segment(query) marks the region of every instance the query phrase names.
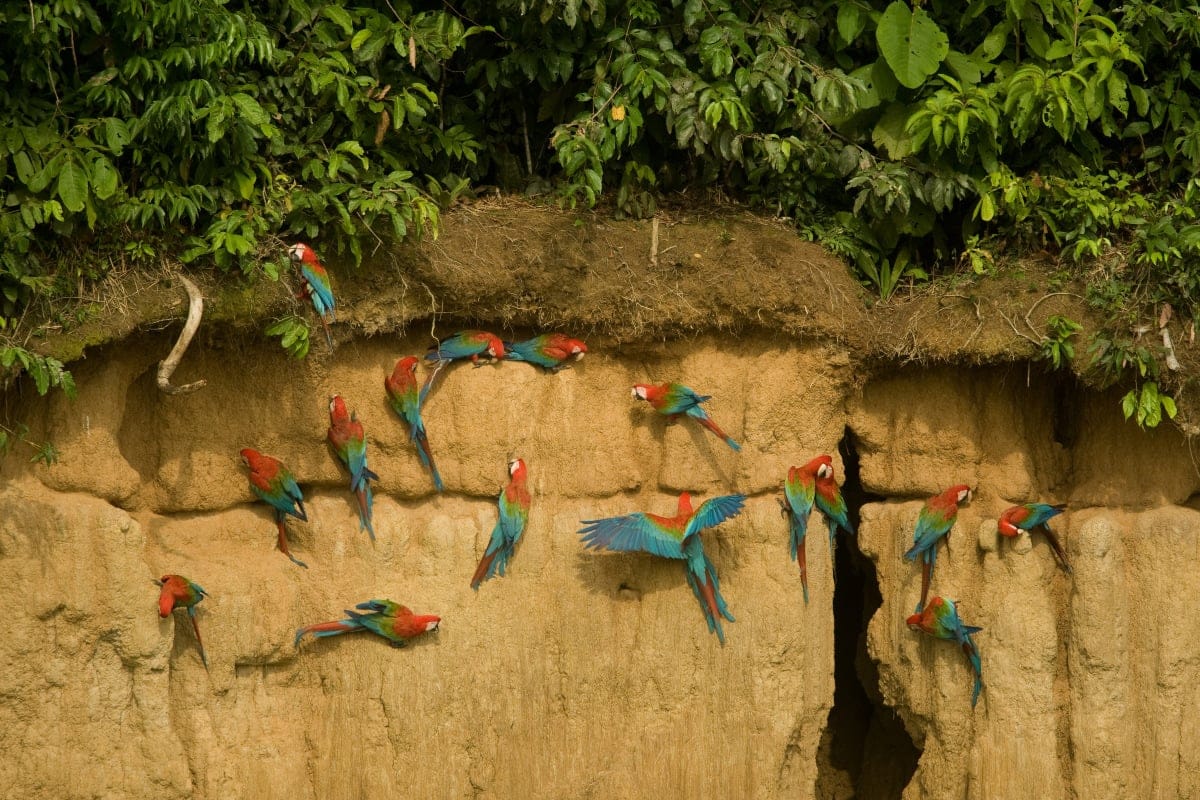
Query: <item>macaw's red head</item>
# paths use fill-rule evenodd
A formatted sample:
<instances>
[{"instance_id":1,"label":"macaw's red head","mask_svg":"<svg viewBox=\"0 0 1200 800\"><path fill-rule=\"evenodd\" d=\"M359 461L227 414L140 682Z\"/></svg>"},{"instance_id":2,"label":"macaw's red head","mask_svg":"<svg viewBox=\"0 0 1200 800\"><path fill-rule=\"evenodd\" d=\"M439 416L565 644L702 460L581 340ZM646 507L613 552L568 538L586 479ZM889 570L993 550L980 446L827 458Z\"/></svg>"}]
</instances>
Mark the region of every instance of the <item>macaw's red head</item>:
<instances>
[{"instance_id":1,"label":"macaw's red head","mask_svg":"<svg viewBox=\"0 0 1200 800\"><path fill-rule=\"evenodd\" d=\"M524 480L527 474L525 462L522 459L518 458L509 462L508 467L512 480Z\"/></svg>"},{"instance_id":2,"label":"macaw's red head","mask_svg":"<svg viewBox=\"0 0 1200 800\"><path fill-rule=\"evenodd\" d=\"M349 417L344 400L338 395L334 395L330 398L329 405L329 411L331 423L335 424L339 422L348 420Z\"/></svg>"},{"instance_id":3,"label":"macaw's red head","mask_svg":"<svg viewBox=\"0 0 1200 800\"><path fill-rule=\"evenodd\" d=\"M972 495L972 491L968 485L956 485L947 490L946 494L954 498L957 505L962 505L970 502Z\"/></svg>"},{"instance_id":4,"label":"macaw's red head","mask_svg":"<svg viewBox=\"0 0 1200 800\"><path fill-rule=\"evenodd\" d=\"M257 451L251 448L245 448L240 451L241 459L244 465L252 470L262 457Z\"/></svg>"},{"instance_id":5,"label":"macaw's red head","mask_svg":"<svg viewBox=\"0 0 1200 800\"><path fill-rule=\"evenodd\" d=\"M651 401L662 392L661 387L648 384L635 384L632 389L632 397L636 399Z\"/></svg>"},{"instance_id":6,"label":"macaw's red head","mask_svg":"<svg viewBox=\"0 0 1200 800\"><path fill-rule=\"evenodd\" d=\"M314 264L319 263L314 250L305 243L296 243L289 248L289 256L292 262Z\"/></svg>"},{"instance_id":7,"label":"macaw's red head","mask_svg":"<svg viewBox=\"0 0 1200 800\"><path fill-rule=\"evenodd\" d=\"M435 632L439 630L440 626L441 618L435 615L415 615L414 620L425 632Z\"/></svg>"},{"instance_id":8,"label":"macaw's red head","mask_svg":"<svg viewBox=\"0 0 1200 800\"><path fill-rule=\"evenodd\" d=\"M1024 510L1022 506L1014 506L1005 510L999 518L997 523L998 533L1007 537L1017 537L1022 531L1018 524L1019 520L1017 515Z\"/></svg>"},{"instance_id":9,"label":"macaw's red head","mask_svg":"<svg viewBox=\"0 0 1200 800\"><path fill-rule=\"evenodd\" d=\"M906 623L909 629L916 632L922 632L923 630L922 624L923 620L923 613L914 613L907 618Z\"/></svg>"},{"instance_id":10,"label":"macaw's red head","mask_svg":"<svg viewBox=\"0 0 1200 800\"><path fill-rule=\"evenodd\" d=\"M575 361L582 359L587 352L587 346L582 340L567 338L563 344L563 349L574 356Z\"/></svg>"},{"instance_id":11,"label":"macaw's red head","mask_svg":"<svg viewBox=\"0 0 1200 800\"><path fill-rule=\"evenodd\" d=\"M400 359L397 363L395 369L395 374L401 374L405 372L411 374L415 374L419 359L415 356L407 356Z\"/></svg>"},{"instance_id":12,"label":"macaw's red head","mask_svg":"<svg viewBox=\"0 0 1200 800\"><path fill-rule=\"evenodd\" d=\"M176 595L176 591L183 580L180 576L168 574L153 582L161 588L158 604L160 617L165 618L170 615L175 605Z\"/></svg>"},{"instance_id":13,"label":"macaw's red head","mask_svg":"<svg viewBox=\"0 0 1200 800\"><path fill-rule=\"evenodd\" d=\"M805 465L804 469L819 479L824 479L831 478L834 474L832 457L827 454L821 454L811 460Z\"/></svg>"},{"instance_id":14,"label":"macaw's red head","mask_svg":"<svg viewBox=\"0 0 1200 800\"><path fill-rule=\"evenodd\" d=\"M506 352L503 341L498 337L491 334L487 334L487 339L488 343L486 349L486 353L491 357L495 359L503 359Z\"/></svg>"}]
</instances>

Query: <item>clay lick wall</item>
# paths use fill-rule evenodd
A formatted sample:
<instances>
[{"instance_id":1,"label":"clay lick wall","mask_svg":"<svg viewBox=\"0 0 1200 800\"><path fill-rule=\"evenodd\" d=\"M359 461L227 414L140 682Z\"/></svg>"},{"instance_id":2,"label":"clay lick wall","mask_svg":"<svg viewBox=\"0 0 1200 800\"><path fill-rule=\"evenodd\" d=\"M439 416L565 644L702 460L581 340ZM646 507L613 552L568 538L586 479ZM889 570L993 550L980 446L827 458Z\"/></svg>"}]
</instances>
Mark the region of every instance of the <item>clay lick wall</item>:
<instances>
[{"instance_id":1,"label":"clay lick wall","mask_svg":"<svg viewBox=\"0 0 1200 800\"><path fill-rule=\"evenodd\" d=\"M154 366L171 342L148 334L96 352L75 367L80 398L27 406L36 434L51 430L62 460L50 469L7 457L0 494L0 615L7 623L0 656L0 797L802 797L897 794L907 797L1183 797L1197 794L1198 602L1194 577L1200 516L1183 505L1200 484L1184 442L1168 430L1145 435L1122 423L1113 398L1067 392L1022 367L877 369L869 379L838 347L722 336L619 349L596 340L580 366L552 377L524 364L450 370L428 402L425 422L448 492L438 497L385 401L382 380L400 355L423 352L428 337L359 339L297 364L268 342L228 334L190 351L175 380L208 379L200 393L168 398L153 387ZM870 693L895 709L922 754L916 773L866 791L864 776L888 769L889 746L867 747L860 774L833 779L824 745L834 699L834 582L824 527L815 516L808 543L811 603L805 607L776 501L787 466L826 451L844 475L839 443L853 447L863 490L881 498L862 506L858 545L877 573L882 605L871 619L858 672ZM679 565L645 555L585 553L575 532L580 520L639 510L671 513L679 491L750 494L745 512L703 537L734 616L723 649L708 631ZM972 713L968 668L955 647L911 634L902 622L920 594L919 568L901 561L922 499L957 481L979 487L939 560L933 591L959 600L968 623L979 625L986 691ZM388 597L444 618L441 631L399 651L364 633L292 646L295 629L372 597ZM376 546L359 529L345 477L324 442L328 396L339 392L367 426L371 467L382 476L375 504ZM511 455L526 459L535 505L508 576L471 591L467 584L496 518L495 500ZM311 567L302 571L276 550L272 515L251 496L236 451L249 445L283 459L305 487L311 522L288 524L293 552ZM745 446L740 456L697 427L666 424L628 396L633 382L676 379L712 395L712 416ZM1072 503L1063 525L1076 578L1063 577L1043 542L996 542L994 518L1008 503L1038 497ZM212 670L205 673L183 614L159 621L153 577L184 573L211 593L198 612Z\"/></svg>"}]
</instances>

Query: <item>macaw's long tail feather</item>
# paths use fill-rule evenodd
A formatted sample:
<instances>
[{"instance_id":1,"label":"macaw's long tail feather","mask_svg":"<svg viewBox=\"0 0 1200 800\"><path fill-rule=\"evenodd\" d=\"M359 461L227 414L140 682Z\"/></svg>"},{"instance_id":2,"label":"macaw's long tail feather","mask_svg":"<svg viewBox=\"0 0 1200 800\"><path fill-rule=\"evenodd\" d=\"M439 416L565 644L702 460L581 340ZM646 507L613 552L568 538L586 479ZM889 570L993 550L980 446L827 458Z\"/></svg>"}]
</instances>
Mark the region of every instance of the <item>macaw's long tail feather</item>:
<instances>
[{"instance_id":1,"label":"macaw's long tail feather","mask_svg":"<svg viewBox=\"0 0 1200 800\"><path fill-rule=\"evenodd\" d=\"M741 447L735 440L724 432L712 419L706 415L701 417L696 417L700 424L722 439L735 451L740 451Z\"/></svg>"},{"instance_id":2,"label":"macaw's long tail feather","mask_svg":"<svg viewBox=\"0 0 1200 800\"><path fill-rule=\"evenodd\" d=\"M208 668L206 655L197 621L194 615L189 610L189 616L197 640L200 656L207 672Z\"/></svg>"},{"instance_id":3,"label":"macaw's long tail feather","mask_svg":"<svg viewBox=\"0 0 1200 800\"><path fill-rule=\"evenodd\" d=\"M307 514L302 499L297 499L295 502L295 510L286 512L299 519L307 523L308 519Z\"/></svg>"},{"instance_id":4,"label":"macaw's long tail feather","mask_svg":"<svg viewBox=\"0 0 1200 800\"><path fill-rule=\"evenodd\" d=\"M436 489L439 493L444 490L443 482L434 462L429 445L427 435L423 427L419 429L414 427L413 432L413 439L420 458L424 466L429 470Z\"/></svg>"},{"instance_id":5,"label":"macaw's long tail feather","mask_svg":"<svg viewBox=\"0 0 1200 800\"><path fill-rule=\"evenodd\" d=\"M972 696L972 707L974 709L983 686L982 680L981 663L981 658L978 650L973 641L968 638L963 644L963 648L969 660L975 676L975 679Z\"/></svg>"},{"instance_id":6,"label":"macaw's long tail feather","mask_svg":"<svg viewBox=\"0 0 1200 800\"><path fill-rule=\"evenodd\" d=\"M368 531L371 541L375 542L375 533L373 529L371 509L372 504L371 491L369 484L355 492L360 520L360 531L364 528Z\"/></svg>"},{"instance_id":7,"label":"macaw's long tail feather","mask_svg":"<svg viewBox=\"0 0 1200 800\"><path fill-rule=\"evenodd\" d=\"M1058 560L1064 571L1068 574L1072 574L1072 570L1067 559L1066 552L1056 534L1050 529L1048 525L1043 525L1042 529Z\"/></svg>"},{"instance_id":8,"label":"macaw's long tail feather","mask_svg":"<svg viewBox=\"0 0 1200 800\"><path fill-rule=\"evenodd\" d=\"M685 573L689 584L704 614L709 631L716 633L721 644L724 645L725 641L723 630L720 620L718 604L715 594L715 587L711 581L701 579L694 575L691 569L685 566Z\"/></svg>"},{"instance_id":9,"label":"macaw's long tail feather","mask_svg":"<svg viewBox=\"0 0 1200 800\"><path fill-rule=\"evenodd\" d=\"M832 559L836 544L836 533L838 529L838 523L831 519L827 520L829 535L829 546L831 558Z\"/></svg>"},{"instance_id":10,"label":"macaw's long tail feather","mask_svg":"<svg viewBox=\"0 0 1200 800\"><path fill-rule=\"evenodd\" d=\"M288 545L286 534L286 527L284 519L284 515L281 513L277 515L278 539L278 547L292 562L302 567L307 569L307 565L293 556L290 552Z\"/></svg>"},{"instance_id":11,"label":"macaw's long tail feather","mask_svg":"<svg viewBox=\"0 0 1200 800\"><path fill-rule=\"evenodd\" d=\"M326 340L331 353L334 351L335 347L333 338L329 327L329 323L325 315L320 315L321 323L322 324Z\"/></svg>"},{"instance_id":12,"label":"macaw's long tail feather","mask_svg":"<svg viewBox=\"0 0 1200 800\"><path fill-rule=\"evenodd\" d=\"M799 544L796 555L802 583L804 601L807 606L809 601L809 595L807 579L806 548L804 539L802 538Z\"/></svg>"},{"instance_id":13,"label":"macaw's long tail feather","mask_svg":"<svg viewBox=\"0 0 1200 800\"><path fill-rule=\"evenodd\" d=\"M481 582L497 576L504 577L506 573L507 565L513 554L516 542L507 544L490 544L479 564L473 577L471 587L476 590Z\"/></svg>"},{"instance_id":14,"label":"macaw's long tail feather","mask_svg":"<svg viewBox=\"0 0 1200 800\"><path fill-rule=\"evenodd\" d=\"M921 598L916 610L917 614L923 610L927 601L930 586L932 569L933 566L931 561L922 561L922 589Z\"/></svg>"},{"instance_id":15,"label":"macaw's long tail feather","mask_svg":"<svg viewBox=\"0 0 1200 800\"><path fill-rule=\"evenodd\" d=\"M303 635L310 632L316 637L321 638L362 630L362 626L348 621L330 621L306 626L297 629L294 641L294 646L298 646Z\"/></svg>"}]
</instances>

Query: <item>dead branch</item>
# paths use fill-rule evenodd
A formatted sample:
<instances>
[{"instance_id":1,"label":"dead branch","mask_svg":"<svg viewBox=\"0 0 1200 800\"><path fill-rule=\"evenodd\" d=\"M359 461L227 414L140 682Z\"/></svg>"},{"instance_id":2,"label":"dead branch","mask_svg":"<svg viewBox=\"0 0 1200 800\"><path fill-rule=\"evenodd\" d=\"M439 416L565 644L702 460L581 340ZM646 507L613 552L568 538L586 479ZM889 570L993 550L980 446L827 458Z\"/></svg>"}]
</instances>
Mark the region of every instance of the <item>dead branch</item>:
<instances>
[{"instance_id":1,"label":"dead branch","mask_svg":"<svg viewBox=\"0 0 1200 800\"><path fill-rule=\"evenodd\" d=\"M189 298L189 305L187 319L178 339L166 359L160 362L157 375L157 382L159 389L168 394L174 395L192 392L207 385L204 379L181 386L173 386L170 382L170 378L179 364L200 324L203 311L203 298L198 287L187 278L179 274L178 279L183 283Z\"/></svg>"},{"instance_id":2,"label":"dead branch","mask_svg":"<svg viewBox=\"0 0 1200 800\"><path fill-rule=\"evenodd\" d=\"M659 219L656 215L652 220L650 256L650 262L651 266L657 268L658 264L659 246Z\"/></svg>"}]
</instances>

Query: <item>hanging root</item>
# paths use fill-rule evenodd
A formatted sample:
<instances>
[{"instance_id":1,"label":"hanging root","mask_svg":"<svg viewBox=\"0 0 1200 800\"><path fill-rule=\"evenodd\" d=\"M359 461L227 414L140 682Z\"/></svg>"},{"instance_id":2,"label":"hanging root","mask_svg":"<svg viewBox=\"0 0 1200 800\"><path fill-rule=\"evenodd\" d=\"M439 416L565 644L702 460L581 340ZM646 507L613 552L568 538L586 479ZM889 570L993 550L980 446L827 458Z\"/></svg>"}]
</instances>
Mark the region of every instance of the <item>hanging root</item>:
<instances>
[{"instance_id":1,"label":"hanging root","mask_svg":"<svg viewBox=\"0 0 1200 800\"><path fill-rule=\"evenodd\" d=\"M179 274L178 279L182 282L188 294L189 300L188 316L178 339L166 359L160 362L157 375L157 383L160 390L168 394L175 395L191 392L206 386L206 380L201 380L181 386L175 386L170 383L170 378L178 366L200 323L203 311L203 298L198 288L185 276Z\"/></svg>"}]
</instances>

